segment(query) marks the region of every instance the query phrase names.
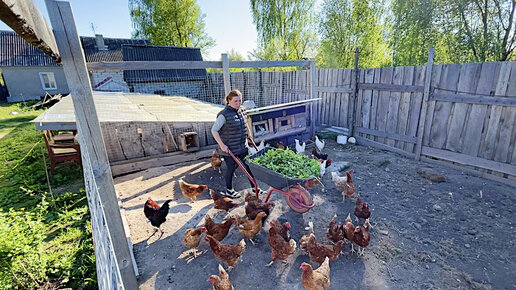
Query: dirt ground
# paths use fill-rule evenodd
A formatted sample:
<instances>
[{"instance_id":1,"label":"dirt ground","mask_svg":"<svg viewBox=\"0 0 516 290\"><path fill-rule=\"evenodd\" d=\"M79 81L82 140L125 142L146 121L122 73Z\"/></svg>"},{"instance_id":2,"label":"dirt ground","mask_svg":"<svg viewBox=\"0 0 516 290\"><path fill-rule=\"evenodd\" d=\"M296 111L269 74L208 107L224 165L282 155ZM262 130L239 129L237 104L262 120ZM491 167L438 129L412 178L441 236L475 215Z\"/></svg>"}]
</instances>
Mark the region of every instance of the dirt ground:
<instances>
[{"instance_id":1,"label":"dirt ground","mask_svg":"<svg viewBox=\"0 0 516 290\"><path fill-rule=\"evenodd\" d=\"M371 241L363 256L352 253L350 243L345 244L341 257L331 264L331 289L485 289L516 289L516 228L516 189L510 186L466 174L452 168L426 163L419 163L397 154L364 146L342 145L329 141L324 150L334 161L349 162L355 171L353 175L358 192L371 208ZM181 245L185 229L204 224L204 214L211 214L217 223L226 217L225 212L214 210L207 190L193 204L181 194L177 180L183 176L186 182L207 184L218 191L223 189L223 177L209 166L209 158L177 166L160 167L116 178L115 182L129 226L140 277L140 289L210 289L211 285L206 279L217 272L219 261L214 255L206 242L202 240L194 259L193 251ZM299 248L286 264L277 261L272 267L264 267L271 259L267 238L268 226L255 237L256 247L249 243L237 267L230 272L230 279L236 289L302 289L300 264L310 260ZM349 212L353 218L354 200L342 201L342 196L331 180L331 175L328 171L323 178L324 189L320 186L311 189L316 206L305 214L296 213L287 206L283 195L274 192L271 199L276 205L271 215L289 221L292 226L292 237L298 242L308 221L313 221L318 242L327 243L326 233L328 224L335 213L342 223ZM160 204L169 199L173 199L167 220L162 226L164 233L159 241L157 234L148 239L154 230L143 215L143 206L149 195ZM434 183L418 174L418 169L443 174L448 181L441 183ZM242 191L249 188L249 182L239 169L234 188ZM235 244L242 238L234 226L223 242ZM229 213L244 215L242 206ZM269 188L264 183L258 182L263 189ZM235 200L243 204L243 198Z\"/></svg>"}]
</instances>

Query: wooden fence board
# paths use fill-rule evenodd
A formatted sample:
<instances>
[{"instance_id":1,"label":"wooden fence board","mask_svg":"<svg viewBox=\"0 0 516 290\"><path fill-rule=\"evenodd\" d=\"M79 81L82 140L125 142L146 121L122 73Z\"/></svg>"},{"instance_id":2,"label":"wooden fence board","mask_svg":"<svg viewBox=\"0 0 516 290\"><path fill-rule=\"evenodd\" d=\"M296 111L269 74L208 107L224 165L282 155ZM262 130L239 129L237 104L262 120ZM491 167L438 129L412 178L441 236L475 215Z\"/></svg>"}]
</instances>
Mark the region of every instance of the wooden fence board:
<instances>
[{"instance_id":1,"label":"wooden fence board","mask_svg":"<svg viewBox=\"0 0 516 290\"><path fill-rule=\"evenodd\" d=\"M381 131L386 131L387 123L387 117L390 95L390 91L380 91L379 94L377 114L376 124L376 128L371 128ZM391 84L393 75L393 67L387 67L382 69L381 76L381 84ZM375 141L382 143L385 143L385 138L379 137L375 137Z\"/></svg>"},{"instance_id":2,"label":"wooden fence board","mask_svg":"<svg viewBox=\"0 0 516 290\"><path fill-rule=\"evenodd\" d=\"M401 97L401 93L392 91L389 100L389 102L386 130L387 133L397 133L397 124L399 112L399 106ZM395 67L394 70L393 80L393 84L398 85L402 85L404 77L403 73L404 71L403 67ZM390 138L386 140L389 146L395 146L396 140Z\"/></svg>"},{"instance_id":3,"label":"wooden fence board","mask_svg":"<svg viewBox=\"0 0 516 290\"><path fill-rule=\"evenodd\" d=\"M409 123L408 130L406 134L409 136L417 136L419 128L418 129L424 94L420 92L414 92L412 94L410 106L409 117ZM426 66L421 65L415 67L415 75L414 84L423 86L425 82ZM411 152L413 151L412 144L408 143L407 148L408 151Z\"/></svg>"},{"instance_id":4,"label":"wooden fence board","mask_svg":"<svg viewBox=\"0 0 516 290\"><path fill-rule=\"evenodd\" d=\"M462 153L474 156L478 155L480 145L483 126L487 110L487 105L472 105L471 108L466 125L466 130L463 139ZM476 91L477 94L490 94L493 88L492 84L495 74L497 63L492 62L490 63L483 63L481 66L481 70Z\"/></svg>"},{"instance_id":5,"label":"wooden fence board","mask_svg":"<svg viewBox=\"0 0 516 290\"><path fill-rule=\"evenodd\" d=\"M378 112L377 114L379 102L379 91L373 89L372 94L372 102L370 115L371 121L369 127L371 129L376 129L377 127L376 123ZM382 68L375 68L374 71L374 83L379 83L381 79L382 72ZM374 137L371 136L371 140L375 140Z\"/></svg>"},{"instance_id":6,"label":"wooden fence board","mask_svg":"<svg viewBox=\"0 0 516 290\"><path fill-rule=\"evenodd\" d=\"M407 129L410 106L411 97L412 93L408 92L402 92L400 99L399 111L397 123L397 128L396 132L399 134L406 135L408 131ZM415 66L408 66L403 68L404 69L403 76L404 74L403 81L403 85L413 85L415 74L414 76ZM406 143L402 142L397 142L396 147L402 149L407 149ZM408 150L410 152L413 150Z\"/></svg>"},{"instance_id":7,"label":"wooden fence board","mask_svg":"<svg viewBox=\"0 0 516 290\"><path fill-rule=\"evenodd\" d=\"M362 106L361 110L362 114L362 118L357 120L361 120L361 126L364 128L370 128L371 109L372 95L372 90L359 90L362 94ZM363 81L366 83L372 83L374 79L374 75L375 69L367 69L364 74L363 77ZM357 122L357 125L360 126L360 122Z\"/></svg>"},{"instance_id":8,"label":"wooden fence board","mask_svg":"<svg viewBox=\"0 0 516 290\"><path fill-rule=\"evenodd\" d=\"M440 149L444 147L446 140L448 132L448 122L450 115L452 104L448 102L444 102L436 101L435 105L434 116L434 121L431 127L430 140L430 146L436 148ZM440 85L441 84L440 88L445 90L456 91L457 87L457 83L459 78L461 65L459 64L451 64L449 65L444 65L442 69Z\"/></svg>"},{"instance_id":9,"label":"wooden fence board","mask_svg":"<svg viewBox=\"0 0 516 290\"><path fill-rule=\"evenodd\" d=\"M430 100L428 103L427 113L426 116L425 127L423 137L423 146L429 146L430 140L430 134L433 123L434 118L434 114L436 101ZM432 73L432 82L431 87L439 87L440 85L441 80L441 76L443 65L434 65Z\"/></svg>"},{"instance_id":10,"label":"wooden fence board","mask_svg":"<svg viewBox=\"0 0 516 290\"><path fill-rule=\"evenodd\" d=\"M501 119L500 130L498 142L496 148L494 159L496 161L505 162L509 162L510 158L510 155L512 155L512 150L508 150L511 148L511 140L514 147L514 136L513 132L516 125L516 107L504 107L502 110ZM516 97L516 86L510 85L512 82L516 82L516 62L511 62L511 75L509 79L507 88L505 96L512 96Z\"/></svg>"},{"instance_id":11,"label":"wooden fence board","mask_svg":"<svg viewBox=\"0 0 516 290\"><path fill-rule=\"evenodd\" d=\"M461 152L461 140L464 135L466 118L470 105L462 103L454 103L451 114L452 114L449 126L449 130L446 145L446 149L456 152ZM471 93L475 91L477 86L477 82L480 75L481 64L477 63L467 63L462 65L461 70L457 91Z\"/></svg>"}]
</instances>

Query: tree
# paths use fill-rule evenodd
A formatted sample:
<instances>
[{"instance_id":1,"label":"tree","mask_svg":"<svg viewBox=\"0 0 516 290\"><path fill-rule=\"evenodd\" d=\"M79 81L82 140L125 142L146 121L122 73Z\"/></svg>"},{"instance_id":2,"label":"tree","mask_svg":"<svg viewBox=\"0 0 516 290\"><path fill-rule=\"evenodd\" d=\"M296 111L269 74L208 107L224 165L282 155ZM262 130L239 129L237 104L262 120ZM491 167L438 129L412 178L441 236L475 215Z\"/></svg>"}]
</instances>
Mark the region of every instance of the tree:
<instances>
[{"instance_id":1,"label":"tree","mask_svg":"<svg viewBox=\"0 0 516 290\"><path fill-rule=\"evenodd\" d=\"M243 57L237 50L233 49L231 49L228 53L228 60L231 61L243 61Z\"/></svg>"},{"instance_id":2,"label":"tree","mask_svg":"<svg viewBox=\"0 0 516 290\"><path fill-rule=\"evenodd\" d=\"M205 33L204 29L205 25L204 20L205 15L201 13L194 0L129 0L130 13L134 28L133 37L138 38L147 38L155 45L160 45L184 47L194 47L199 48L204 52L215 45L215 41Z\"/></svg>"},{"instance_id":3,"label":"tree","mask_svg":"<svg viewBox=\"0 0 516 290\"><path fill-rule=\"evenodd\" d=\"M383 8L381 4L377 2L377 7L368 1L352 0L325 0L322 5L320 15L321 22L319 28L323 39L319 48L317 60L321 67L329 67L350 68L354 67L355 51L356 47L360 50L359 59L359 63L360 67L379 67L391 64L391 53L387 43L384 39L385 27L378 22L382 15Z\"/></svg>"},{"instance_id":4,"label":"tree","mask_svg":"<svg viewBox=\"0 0 516 290\"><path fill-rule=\"evenodd\" d=\"M253 19L257 29L259 37L258 42L258 48L254 52L250 53L250 58L265 60L296 60L308 57L312 55L316 46L316 36L314 31L313 16L314 0L251 0L251 8Z\"/></svg>"}]
</instances>

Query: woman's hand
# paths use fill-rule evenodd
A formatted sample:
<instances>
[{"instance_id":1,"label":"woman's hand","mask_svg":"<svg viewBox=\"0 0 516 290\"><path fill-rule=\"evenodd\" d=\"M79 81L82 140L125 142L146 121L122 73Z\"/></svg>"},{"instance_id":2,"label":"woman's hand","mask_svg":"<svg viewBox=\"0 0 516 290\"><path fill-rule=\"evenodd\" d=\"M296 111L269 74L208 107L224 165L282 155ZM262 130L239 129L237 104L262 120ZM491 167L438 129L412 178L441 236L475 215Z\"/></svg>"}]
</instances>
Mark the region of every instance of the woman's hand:
<instances>
[{"instance_id":1,"label":"woman's hand","mask_svg":"<svg viewBox=\"0 0 516 290\"><path fill-rule=\"evenodd\" d=\"M227 147L225 144L219 144L220 148L223 152L228 153L229 151L228 145Z\"/></svg>"}]
</instances>

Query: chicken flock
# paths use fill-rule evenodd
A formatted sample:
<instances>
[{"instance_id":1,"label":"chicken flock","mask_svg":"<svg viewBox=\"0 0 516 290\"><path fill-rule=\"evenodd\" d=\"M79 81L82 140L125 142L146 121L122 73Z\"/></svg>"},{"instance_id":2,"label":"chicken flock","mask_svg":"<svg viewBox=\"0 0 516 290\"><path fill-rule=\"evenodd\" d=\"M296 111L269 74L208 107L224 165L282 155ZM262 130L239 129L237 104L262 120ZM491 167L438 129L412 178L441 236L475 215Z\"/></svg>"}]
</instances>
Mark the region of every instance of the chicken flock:
<instances>
[{"instance_id":1,"label":"chicken flock","mask_svg":"<svg viewBox=\"0 0 516 290\"><path fill-rule=\"evenodd\" d=\"M259 233L267 221L270 226L267 240L271 250L271 262L265 266L272 266L277 259L287 264L287 258L296 252L297 242L291 238L291 226L289 222L281 223L276 219L266 221L275 204L262 202L255 194L245 193L245 216L230 213L225 221L216 224L208 213L204 218L204 225L200 227L187 229L184 234L183 245L191 249L199 247L204 232L204 238L216 258L229 267L225 269L219 264L219 275L211 275L208 279L212 284L212 289L223 290L234 289L229 279L229 272L237 265L246 248L246 239L254 245L253 238ZM302 285L307 289L328 289L330 285L330 263L338 259L342 252L344 243L350 243L352 252L362 256L370 241L370 225L369 220L371 213L367 202L363 202L360 196L356 197L356 189L352 179L353 168L341 176L336 172L331 172L332 178L336 188L342 191L343 203L349 198L356 198L355 206L353 214L361 225L354 225L349 213L344 223L338 222L336 213L330 221L326 236L330 244L318 242L312 222L305 228L306 232L299 241L299 249L307 254L313 263L320 264L315 271L309 263L303 263L299 266L303 271L301 278ZM190 184L181 179L179 183L182 194L193 203L198 195L208 189L215 208L228 212L233 209L240 206L231 199L217 193L206 185ZM144 214L155 229L153 236L157 231L164 232L159 228L166 220L171 200L165 201L161 207L149 197L144 206ZM322 153L325 143L316 137L315 146L312 151L312 158L318 160L322 167L327 167L332 161L327 154ZM240 242L234 245L222 242L228 234L234 223L242 238ZM220 172L221 160L218 154L214 152L211 159L211 166ZM306 144L300 145L296 139L296 148L299 154L303 154ZM283 142L277 144L283 147ZM358 246L357 252L354 246Z\"/></svg>"}]
</instances>

